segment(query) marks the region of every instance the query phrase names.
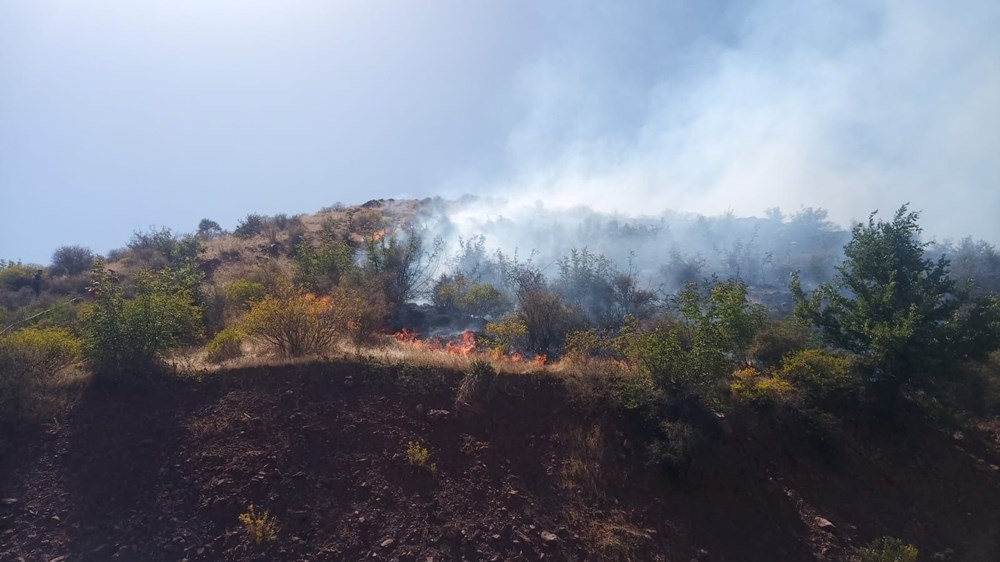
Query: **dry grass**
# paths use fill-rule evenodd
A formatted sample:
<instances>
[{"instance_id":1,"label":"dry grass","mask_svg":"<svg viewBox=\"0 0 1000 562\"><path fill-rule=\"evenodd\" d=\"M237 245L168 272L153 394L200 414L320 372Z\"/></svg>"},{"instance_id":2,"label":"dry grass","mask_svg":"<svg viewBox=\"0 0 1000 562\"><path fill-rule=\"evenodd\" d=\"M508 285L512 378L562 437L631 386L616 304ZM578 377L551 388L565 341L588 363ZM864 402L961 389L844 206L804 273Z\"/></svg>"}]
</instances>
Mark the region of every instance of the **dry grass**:
<instances>
[{"instance_id":1,"label":"dry grass","mask_svg":"<svg viewBox=\"0 0 1000 562\"><path fill-rule=\"evenodd\" d=\"M638 545L642 541L652 539L651 531L637 526L629 522L625 515L620 512L615 512L605 518L588 520L586 526L589 537L596 548L602 555L601 560L628 562L637 560Z\"/></svg>"},{"instance_id":2,"label":"dry grass","mask_svg":"<svg viewBox=\"0 0 1000 562\"><path fill-rule=\"evenodd\" d=\"M591 497L596 497L601 495L602 466L605 447L605 438L603 428L596 423L588 429L575 427L563 433L564 441L567 449L561 473L561 485L565 488L586 494Z\"/></svg>"}]
</instances>

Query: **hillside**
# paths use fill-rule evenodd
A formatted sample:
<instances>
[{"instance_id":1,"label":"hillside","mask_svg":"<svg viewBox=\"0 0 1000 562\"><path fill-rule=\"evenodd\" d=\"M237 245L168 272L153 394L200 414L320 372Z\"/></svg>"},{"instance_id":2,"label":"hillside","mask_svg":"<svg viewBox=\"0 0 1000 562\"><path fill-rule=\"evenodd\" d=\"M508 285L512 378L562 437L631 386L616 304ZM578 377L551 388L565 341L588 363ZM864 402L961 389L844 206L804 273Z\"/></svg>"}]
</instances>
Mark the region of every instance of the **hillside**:
<instances>
[{"instance_id":1,"label":"hillside","mask_svg":"<svg viewBox=\"0 0 1000 562\"><path fill-rule=\"evenodd\" d=\"M99 258L83 247L63 247L48 267L0 263L0 300L5 325L0 344L0 560L358 560L890 560L996 560L1000 527L1000 300L995 285L1000 262L992 245L967 241L938 257L920 235L919 214L903 206L889 219L872 216L848 233L829 224L820 209L760 218L663 216L624 218L583 209L554 213L532 207L511 218L478 214L489 201L376 201L292 217L248 214L231 233L206 218L192 235L161 229L136 232L126 247ZM539 243L527 256L517 250L525 239Z\"/></svg>"},{"instance_id":2,"label":"hillside","mask_svg":"<svg viewBox=\"0 0 1000 562\"><path fill-rule=\"evenodd\" d=\"M22 434L1 465L0 560L361 560L698 560L702 561L845 560L856 547L882 535L900 536L917 545L926 560L992 561L1000 557L1000 455L970 441L923 426L896 433L855 427L819 444L776 424L768 416L746 413L720 421L718 450L681 475L671 476L651 465L644 451L650 437L638 415L597 402L577 403L560 378L547 374L501 376L496 395L477 412L456 410L455 397L462 373L446 370L337 361L239 369L137 391L92 387L65 421L43 433ZM257 544L246 537L237 518L251 504L271 512L278 524L275 540ZM412 465L406 460L409 441L425 445L436 470Z\"/></svg>"}]
</instances>

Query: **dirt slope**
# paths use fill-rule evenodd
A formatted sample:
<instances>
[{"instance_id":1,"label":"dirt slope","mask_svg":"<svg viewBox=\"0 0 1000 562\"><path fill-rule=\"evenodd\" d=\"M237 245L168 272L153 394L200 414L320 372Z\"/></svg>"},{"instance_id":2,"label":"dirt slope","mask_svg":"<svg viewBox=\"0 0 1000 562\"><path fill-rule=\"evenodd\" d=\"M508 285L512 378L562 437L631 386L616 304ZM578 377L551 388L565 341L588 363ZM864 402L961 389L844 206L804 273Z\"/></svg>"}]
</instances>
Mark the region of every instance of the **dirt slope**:
<instances>
[{"instance_id":1,"label":"dirt slope","mask_svg":"<svg viewBox=\"0 0 1000 562\"><path fill-rule=\"evenodd\" d=\"M697 464L685 480L671 479L648 464L637 419L570 403L558 378L538 375L505 380L502 393L480 414L454 412L454 391L462 375L420 369L344 363L245 369L143 390L93 389L57 430L18 435L0 466L0 560L557 560L842 560L856 546L884 534L902 537L922 549L921 560L1000 560L1000 461L983 447L934 432L909 433L904 437L871 436L838 444L836 455L824 457L798 439L784 437L765 421L729 420L716 459ZM237 518L250 502L273 513L280 525L276 540L256 545L243 533ZM411 440L426 445L437 471L409 464L405 450Z\"/></svg>"}]
</instances>

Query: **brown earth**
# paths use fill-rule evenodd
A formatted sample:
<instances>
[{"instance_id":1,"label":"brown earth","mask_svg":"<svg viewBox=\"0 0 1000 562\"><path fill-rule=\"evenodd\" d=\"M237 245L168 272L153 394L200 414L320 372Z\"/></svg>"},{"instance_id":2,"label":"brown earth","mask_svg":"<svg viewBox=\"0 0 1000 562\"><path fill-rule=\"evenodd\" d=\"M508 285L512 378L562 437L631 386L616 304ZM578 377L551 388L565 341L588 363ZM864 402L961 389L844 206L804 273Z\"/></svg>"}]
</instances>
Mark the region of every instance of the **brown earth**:
<instances>
[{"instance_id":1,"label":"brown earth","mask_svg":"<svg viewBox=\"0 0 1000 562\"><path fill-rule=\"evenodd\" d=\"M573 402L559 378L551 375L516 375L503 378L500 393L477 413L455 411L454 396L462 374L431 369L342 362L248 368L145 388L115 389L94 387L57 428L18 434L6 447L0 473L0 560L495 560L680 560L751 561L848 559L853 548L882 535L898 536L920 547L922 560L1000 561L1000 461L991 446L929 429L887 434L859 429L823 444L755 415L723 422L715 454L695 463L684 477L669 476L650 464L641 422L630 413ZM237 521L250 503L273 514L279 525L275 540L255 544ZM428 467L408 462L407 447L411 440L429 449Z\"/></svg>"}]
</instances>

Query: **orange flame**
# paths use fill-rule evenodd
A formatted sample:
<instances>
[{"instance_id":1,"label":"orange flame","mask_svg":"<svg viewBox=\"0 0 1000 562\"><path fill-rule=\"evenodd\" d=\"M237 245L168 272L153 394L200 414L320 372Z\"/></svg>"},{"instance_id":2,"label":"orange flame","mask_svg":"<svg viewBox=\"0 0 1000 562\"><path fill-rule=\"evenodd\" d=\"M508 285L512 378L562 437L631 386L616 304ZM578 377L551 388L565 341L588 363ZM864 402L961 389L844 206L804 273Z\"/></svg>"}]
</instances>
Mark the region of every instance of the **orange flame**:
<instances>
[{"instance_id":1,"label":"orange flame","mask_svg":"<svg viewBox=\"0 0 1000 562\"><path fill-rule=\"evenodd\" d=\"M379 230L373 233L372 238L372 242L376 242L380 240L385 237L388 232L388 227Z\"/></svg>"},{"instance_id":2,"label":"orange flame","mask_svg":"<svg viewBox=\"0 0 1000 562\"><path fill-rule=\"evenodd\" d=\"M477 342L474 332L470 330L463 331L457 338L446 338L436 337L428 339L422 339L418 333L407 328L403 329L393 334L394 339L404 344L423 349L443 352L466 357L483 355L476 352ZM488 356L493 360L517 363L526 363L525 357L517 352L503 353L495 349L489 352ZM546 364L548 357L544 354L537 354L531 359L532 363L541 366Z\"/></svg>"}]
</instances>

